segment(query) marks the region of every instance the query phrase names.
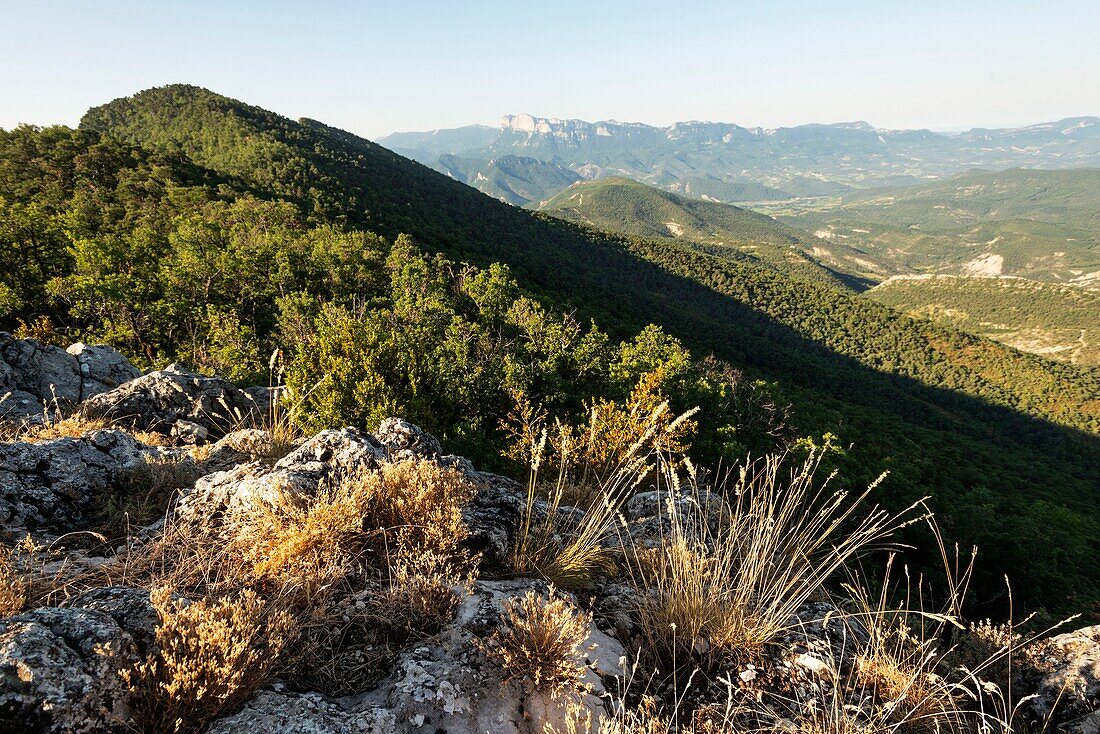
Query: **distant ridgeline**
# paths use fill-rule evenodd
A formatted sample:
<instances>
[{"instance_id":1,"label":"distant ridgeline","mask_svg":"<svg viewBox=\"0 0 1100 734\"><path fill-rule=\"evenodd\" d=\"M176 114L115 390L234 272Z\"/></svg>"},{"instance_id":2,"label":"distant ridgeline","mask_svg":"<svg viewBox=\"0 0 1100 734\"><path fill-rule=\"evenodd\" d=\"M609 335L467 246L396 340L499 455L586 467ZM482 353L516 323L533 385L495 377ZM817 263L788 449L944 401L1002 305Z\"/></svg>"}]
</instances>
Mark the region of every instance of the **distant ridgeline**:
<instances>
[{"instance_id":1,"label":"distant ridgeline","mask_svg":"<svg viewBox=\"0 0 1100 734\"><path fill-rule=\"evenodd\" d=\"M439 436L450 449L495 467L509 438L501 426L519 395L569 420L594 398L621 401L641 386L669 399L677 411L700 405L695 454L706 465L782 447L828 446L839 486L863 486L885 469L891 472L877 498L895 509L928 495L950 539L982 547L977 604L1001 604L1006 570L1014 580L1017 601L1029 607L1079 608L1100 598L1100 379L1096 371L1050 361L897 312L845 289L840 274L813 260L780 258L784 230L796 246L814 245L764 219L727 211L738 246L600 231L508 205L366 140L308 119L296 122L192 86L153 89L88 111L78 130L21 128L0 134L0 261L22 265L0 271L0 327L24 323L47 339L51 327L115 345L148 367L177 360L242 381L266 380L267 355L280 346L289 358L288 374L317 424L367 422L379 415L402 414ZM770 257L742 248L754 242Z\"/></svg>"},{"instance_id":2,"label":"distant ridgeline","mask_svg":"<svg viewBox=\"0 0 1100 734\"><path fill-rule=\"evenodd\" d=\"M541 205L539 209L560 218L606 231L647 238L675 238L713 255L765 265L780 272L839 288L861 290L887 266L869 262L870 256L863 252L817 238L765 215L731 205L683 197L623 177L612 177L575 184Z\"/></svg>"},{"instance_id":3,"label":"distant ridgeline","mask_svg":"<svg viewBox=\"0 0 1100 734\"><path fill-rule=\"evenodd\" d=\"M516 115L503 117L499 127L475 126L427 132L396 133L379 139L378 143L453 176L491 195L518 205L536 204L563 189L569 175L592 179L610 176L626 176L682 195L729 203L843 195L849 189L912 184L978 167L1001 169L1016 166L1059 169L1100 166L1100 118L1083 117L1021 128L997 130L977 129L957 134L942 134L924 130L882 130L863 122L823 125L817 124L767 130L724 123L682 122L666 127L610 121L590 122ZM539 162L557 171L550 177L543 168L537 176L514 176L525 188L524 195L514 196L500 180L508 175L498 164L504 157ZM452 155L464 160L462 175L455 175L446 161Z\"/></svg>"}]
</instances>

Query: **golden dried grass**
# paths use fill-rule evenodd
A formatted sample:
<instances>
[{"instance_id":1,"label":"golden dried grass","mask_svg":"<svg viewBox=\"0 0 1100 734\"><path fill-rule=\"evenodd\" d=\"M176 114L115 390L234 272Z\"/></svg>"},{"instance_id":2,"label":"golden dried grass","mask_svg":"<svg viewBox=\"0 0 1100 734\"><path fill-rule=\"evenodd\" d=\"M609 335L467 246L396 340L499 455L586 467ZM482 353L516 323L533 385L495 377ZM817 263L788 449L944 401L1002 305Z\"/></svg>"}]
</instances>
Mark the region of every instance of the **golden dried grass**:
<instances>
[{"instance_id":1,"label":"golden dried grass","mask_svg":"<svg viewBox=\"0 0 1100 734\"><path fill-rule=\"evenodd\" d=\"M135 694L134 717L138 728L145 732L199 732L216 717L231 712L267 682L278 668L281 654L292 639L294 624L290 614L247 590L223 598L187 602L173 596L168 588L153 589L151 599L159 618L156 636L156 652L152 657L124 674Z\"/></svg>"},{"instance_id":2,"label":"golden dried grass","mask_svg":"<svg viewBox=\"0 0 1100 734\"><path fill-rule=\"evenodd\" d=\"M505 680L524 679L537 690L546 691L552 695L577 690L585 671L583 644L589 635L591 616L578 610L574 604L550 586L547 596L531 591L520 597L505 601L499 625L483 645L484 652L499 664L506 675Z\"/></svg>"},{"instance_id":3,"label":"golden dried grass","mask_svg":"<svg viewBox=\"0 0 1100 734\"><path fill-rule=\"evenodd\" d=\"M751 658L789 626L798 608L824 589L826 583L850 563L914 519L906 519L916 505L900 513L890 514L876 507L862 508L877 482L858 495L828 491L829 480L814 482L821 455L812 455L802 464L786 472L783 456L771 456L743 468L727 502L714 492L702 493L689 474L688 501L668 501L665 511L667 523L659 550L627 553L641 600L637 616L655 666L663 670L711 669L728 660ZM678 475L668 470L664 474L670 498L686 495Z\"/></svg>"}]
</instances>

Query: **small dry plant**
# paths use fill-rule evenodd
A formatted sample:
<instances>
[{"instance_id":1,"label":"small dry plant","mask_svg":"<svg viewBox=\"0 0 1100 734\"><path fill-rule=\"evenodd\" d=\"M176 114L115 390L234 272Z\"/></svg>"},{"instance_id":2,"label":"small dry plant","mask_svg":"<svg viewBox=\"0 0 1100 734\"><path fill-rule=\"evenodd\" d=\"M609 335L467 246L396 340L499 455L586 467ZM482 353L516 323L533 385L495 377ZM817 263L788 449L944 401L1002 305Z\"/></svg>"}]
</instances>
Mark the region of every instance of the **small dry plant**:
<instances>
[{"instance_id":1,"label":"small dry plant","mask_svg":"<svg viewBox=\"0 0 1100 734\"><path fill-rule=\"evenodd\" d=\"M894 515L875 507L862 509L877 481L857 496L827 490L829 479L816 486L814 479L821 455L813 455L783 478L784 458L774 455L743 468L730 501L713 499L718 493L702 494L692 479L686 493L697 498L689 503L670 500L686 494L676 473L665 471L670 498L667 507L667 530L657 551L630 551L631 570L642 599L637 613L654 666L667 672L698 667L708 671L729 658L748 659L790 625L797 609L819 592L832 576L912 520L905 520L915 506Z\"/></svg>"},{"instance_id":2,"label":"small dry plant","mask_svg":"<svg viewBox=\"0 0 1100 734\"><path fill-rule=\"evenodd\" d=\"M892 605L890 580L893 558L888 561L884 580L877 600L873 602L862 589L854 589L858 610L853 616L861 620L870 638L856 657L853 675L855 687L868 693L868 698L873 701L873 715L882 728L916 734L932 734L967 731L972 720L962 709L964 690L940 674L944 656L941 641L948 626L960 626L959 617L966 586L972 573L974 555L960 576L949 574L947 604L941 612L928 611L922 596L914 597L907 582L903 601ZM917 579L917 588L922 589L922 581Z\"/></svg>"},{"instance_id":3,"label":"small dry plant","mask_svg":"<svg viewBox=\"0 0 1100 734\"><path fill-rule=\"evenodd\" d=\"M288 676L335 695L360 691L376 678L383 662L406 642L437 631L453 614L470 582L477 560L461 546L468 534L461 511L477 490L459 473L428 461L383 464L377 471L355 471L331 478L310 497L288 487L273 487L265 501L242 506L227 513L212 539L205 528L180 527L167 551L171 556L165 565L176 588L202 588L210 585L253 588L289 600L302 629L301 639L288 656ZM353 600L352 590L371 591Z\"/></svg>"},{"instance_id":4,"label":"small dry plant","mask_svg":"<svg viewBox=\"0 0 1100 734\"><path fill-rule=\"evenodd\" d=\"M1050 672L1053 648L1048 637L1052 632L1076 620L1081 615L1073 615L1040 630L1021 632L1035 619L1033 614L1019 621L1014 618L1012 586L1005 578L1010 608L1007 622L996 624L989 619L968 625L965 632L956 636L955 643L943 656L963 675L960 685L971 700L970 707L986 731L1007 734L1018 731L1047 731L1064 704L1073 700L1073 695L1063 688L1043 717L1035 721L1033 712L1027 712L1026 704L1037 695L1019 696L1014 688L1017 675L1026 671L1038 676Z\"/></svg>"},{"instance_id":5,"label":"small dry plant","mask_svg":"<svg viewBox=\"0 0 1100 734\"><path fill-rule=\"evenodd\" d=\"M390 559L388 577L381 582L369 581L365 589L352 594L352 584L342 583L301 617L302 635L296 647L287 677L311 690L319 690L329 695L346 695L367 690L381 677L389 660L410 643L437 633L453 618L464 596L470 593L473 581L472 571L458 568L453 558L442 557L431 551L402 548Z\"/></svg>"},{"instance_id":6,"label":"small dry plant","mask_svg":"<svg viewBox=\"0 0 1100 734\"><path fill-rule=\"evenodd\" d=\"M92 431L111 428L112 424L107 420L89 415L80 409L74 411L59 397L53 392L52 399L43 402L41 415L13 419L7 418L0 420L0 441L5 443L18 441L33 442L53 440L63 438L78 438ZM10 393L2 393L0 397L0 406L10 397Z\"/></svg>"},{"instance_id":7,"label":"small dry plant","mask_svg":"<svg viewBox=\"0 0 1100 734\"><path fill-rule=\"evenodd\" d=\"M134 714L139 727L144 732L198 732L213 719L238 707L269 680L278 667L280 656L292 637L293 621L290 615L248 590L220 599L189 602L173 597L167 588L152 591L151 599L160 620L157 630L157 653L125 675L137 696Z\"/></svg>"},{"instance_id":8,"label":"small dry plant","mask_svg":"<svg viewBox=\"0 0 1100 734\"><path fill-rule=\"evenodd\" d=\"M390 555L405 547L467 565L470 560L460 547L468 532L460 512L477 490L457 472L427 461L384 464L378 471L351 472L322 487L315 497L304 499L285 489L276 501L250 510L248 515L230 520L235 537L231 545L251 565L253 580L267 579L278 585L318 586L347 575L355 563L388 569Z\"/></svg>"},{"instance_id":9,"label":"small dry plant","mask_svg":"<svg viewBox=\"0 0 1100 734\"><path fill-rule=\"evenodd\" d=\"M570 600L559 595L551 584L546 596L531 590L521 597L505 601L499 626L483 645L484 652L499 664L507 675L505 680L524 679L530 682L534 688L555 695L567 690L577 690L586 670L583 645L588 636L591 623L591 616L578 610Z\"/></svg>"},{"instance_id":10,"label":"small dry plant","mask_svg":"<svg viewBox=\"0 0 1100 734\"><path fill-rule=\"evenodd\" d=\"M659 375L644 378L625 409L608 402L598 404L590 410L587 425L577 430L558 421L548 427L545 416L525 405L519 412L516 446L523 445L530 468L526 506L511 558L514 573L521 576L539 576L568 589L587 587L595 575L612 570L614 553L608 541L614 537L622 506L644 482L653 477L657 462L678 463L687 449L686 438L694 430L693 409L675 417L656 391ZM551 483L540 479L545 466L555 474Z\"/></svg>"},{"instance_id":11,"label":"small dry plant","mask_svg":"<svg viewBox=\"0 0 1100 734\"><path fill-rule=\"evenodd\" d=\"M559 420L549 421L545 412L531 404L525 395L518 393L513 396L517 407L502 424L510 436L510 446L504 451L506 457L530 466L537 462L547 474L561 477L567 503L582 507L603 502L607 494L606 489L626 467L643 468L638 458L654 453L674 461L686 456L697 425L692 418L697 408L678 415L671 411L660 387L666 375L663 367L642 376L624 404L604 399L594 401L588 407L585 422L575 426Z\"/></svg>"},{"instance_id":12,"label":"small dry plant","mask_svg":"<svg viewBox=\"0 0 1100 734\"><path fill-rule=\"evenodd\" d=\"M28 583L22 570L15 565L13 549L0 545L0 618L11 616L23 611L28 595Z\"/></svg>"},{"instance_id":13,"label":"small dry plant","mask_svg":"<svg viewBox=\"0 0 1100 734\"><path fill-rule=\"evenodd\" d=\"M454 617L462 598L461 592L470 593L473 579L471 571L456 564L453 558L432 550L405 547L399 550L390 562L390 574L384 589L371 600L369 615L405 641L437 632Z\"/></svg>"}]
</instances>

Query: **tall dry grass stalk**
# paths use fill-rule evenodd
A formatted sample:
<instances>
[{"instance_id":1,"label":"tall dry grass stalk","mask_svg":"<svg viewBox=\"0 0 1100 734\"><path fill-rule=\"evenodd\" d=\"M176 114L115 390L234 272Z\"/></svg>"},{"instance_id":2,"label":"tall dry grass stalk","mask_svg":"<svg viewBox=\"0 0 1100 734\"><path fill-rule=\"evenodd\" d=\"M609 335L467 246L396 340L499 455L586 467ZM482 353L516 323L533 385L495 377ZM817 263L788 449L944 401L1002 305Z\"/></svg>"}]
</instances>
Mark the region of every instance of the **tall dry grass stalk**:
<instances>
[{"instance_id":1,"label":"tall dry grass stalk","mask_svg":"<svg viewBox=\"0 0 1100 734\"><path fill-rule=\"evenodd\" d=\"M248 429L262 430L270 440L263 448L261 455L270 460L277 461L293 451L306 437L301 425L304 402L312 391L308 391L303 395L293 395L284 383L285 363L281 349L276 348L269 357L268 370L269 383L267 388L268 404L265 411L242 413L224 406L226 413L231 416L226 432Z\"/></svg>"},{"instance_id":2,"label":"tall dry grass stalk","mask_svg":"<svg viewBox=\"0 0 1100 734\"><path fill-rule=\"evenodd\" d=\"M28 595L28 583L23 570L17 567L14 561L14 552L12 548L0 545L0 618L15 615L22 611L27 601Z\"/></svg>"},{"instance_id":3,"label":"tall dry grass stalk","mask_svg":"<svg viewBox=\"0 0 1100 734\"><path fill-rule=\"evenodd\" d=\"M873 714L880 727L889 731L902 731L916 734L961 733L969 730L975 719L964 710L965 690L944 675L945 641L948 628L961 628L961 611L974 566L975 552L971 553L968 564L962 565L956 548L953 565L949 560L945 544L934 522L929 518L929 524L939 545L945 569L946 595L940 609L929 608L922 579L911 580L907 568L901 593L891 582L895 556L888 558L878 597L872 597L864 588L847 585L857 608L850 616L859 621L868 632L868 640L856 656L851 684L874 702Z\"/></svg>"},{"instance_id":4,"label":"tall dry grass stalk","mask_svg":"<svg viewBox=\"0 0 1100 734\"><path fill-rule=\"evenodd\" d=\"M604 424L615 411L591 410L588 426L579 433L558 421L550 428L542 417L527 421L525 432L530 470L525 509L512 555L513 572L522 576L539 576L568 589L583 588L598 574L612 569L615 550L609 542L614 536L622 507L640 486L652 478L662 451L672 446L680 448L682 435L696 409L674 417L664 401L642 412L642 402L632 402L612 427ZM547 462L555 472L553 481L543 482L540 474Z\"/></svg>"},{"instance_id":5,"label":"tall dry grass stalk","mask_svg":"<svg viewBox=\"0 0 1100 734\"><path fill-rule=\"evenodd\" d=\"M697 499L692 502L667 501L663 540L657 551L635 550L630 554L632 575L642 597L638 618L655 663L663 670L713 668L721 661L752 656L791 625L797 609L823 589L827 581L858 557L885 541L892 533L911 522L916 505L896 514L865 503L881 478L857 495L827 489L832 476L821 482L814 481L822 457L817 453L784 476L784 457L771 456L742 468L729 501L712 492L705 499L689 475L688 493ZM676 472L665 471L670 499L686 492Z\"/></svg>"}]
</instances>

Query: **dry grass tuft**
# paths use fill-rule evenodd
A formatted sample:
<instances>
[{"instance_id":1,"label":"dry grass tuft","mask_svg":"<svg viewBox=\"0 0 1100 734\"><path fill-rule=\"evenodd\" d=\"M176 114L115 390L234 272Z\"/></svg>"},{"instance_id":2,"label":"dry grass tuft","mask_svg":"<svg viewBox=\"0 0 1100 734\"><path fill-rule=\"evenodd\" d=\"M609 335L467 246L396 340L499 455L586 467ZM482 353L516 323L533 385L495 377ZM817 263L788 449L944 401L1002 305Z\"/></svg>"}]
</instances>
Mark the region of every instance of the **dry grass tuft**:
<instances>
[{"instance_id":1,"label":"dry grass tuft","mask_svg":"<svg viewBox=\"0 0 1100 734\"><path fill-rule=\"evenodd\" d=\"M281 654L291 640L293 625L291 616L248 590L223 599L188 602L174 598L167 588L152 591L151 598L160 619L157 631L157 652L153 657L125 674L137 696L135 719L143 732L198 732L212 720L240 705L271 678L277 668Z\"/></svg>"},{"instance_id":2,"label":"dry grass tuft","mask_svg":"<svg viewBox=\"0 0 1100 734\"><path fill-rule=\"evenodd\" d=\"M472 574L457 567L453 559L429 550L402 548L391 562L391 575L388 586L371 600L370 615L402 638L411 639L437 632L454 617L463 595L470 592L472 585Z\"/></svg>"},{"instance_id":3,"label":"dry grass tuft","mask_svg":"<svg viewBox=\"0 0 1100 734\"><path fill-rule=\"evenodd\" d=\"M455 471L442 468L430 461L384 464L380 470L351 473L322 488L314 498L304 500L285 490L276 502L231 520L232 547L251 567L251 582L266 580L279 586L317 587L347 576L357 563L385 569L390 565L390 555L405 547L420 553L450 560L454 565L468 565L471 560L460 547L468 533L460 511L476 492L476 488Z\"/></svg>"},{"instance_id":4,"label":"dry grass tuft","mask_svg":"<svg viewBox=\"0 0 1100 734\"><path fill-rule=\"evenodd\" d=\"M507 680L526 679L538 690L549 691L553 696L566 690L576 690L585 672L583 643L587 639L591 623L591 616L581 612L567 599L556 594L552 585L546 597L531 590L522 597L506 601L499 626L483 646L484 651L507 672Z\"/></svg>"},{"instance_id":5,"label":"dry grass tuft","mask_svg":"<svg viewBox=\"0 0 1100 734\"><path fill-rule=\"evenodd\" d=\"M878 707L878 714L884 722L896 724L898 729L915 734L937 734L941 732L963 732L967 730L967 718L961 709L960 690L933 671L939 656L934 647L934 640L922 641L913 637L907 628L899 626L894 631L888 648L884 649L876 645L869 654L859 655L856 665L856 680L873 693Z\"/></svg>"},{"instance_id":6,"label":"dry grass tuft","mask_svg":"<svg viewBox=\"0 0 1100 734\"><path fill-rule=\"evenodd\" d=\"M407 642L435 632L451 618L471 580L477 559L461 546L469 533L462 519L462 508L477 490L458 473L424 460L335 476L310 496L288 487L267 492L263 502L240 504L221 517L193 522L170 521L159 539L131 560L128 571L137 584L165 586L192 596L217 598L243 590L274 600L295 618L300 637L286 653L280 675L297 684L338 696L363 691L380 676L386 662Z\"/></svg>"},{"instance_id":7,"label":"dry grass tuft","mask_svg":"<svg viewBox=\"0 0 1100 734\"><path fill-rule=\"evenodd\" d=\"M108 429L112 427L110 421L100 418L91 418L79 413L67 417L51 420L27 429L21 440L36 442L53 440L63 438L79 438L93 431Z\"/></svg>"},{"instance_id":8,"label":"dry grass tuft","mask_svg":"<svg viewBox=\"0 0 1100 734\"><path fill-rule=\"evenodd\" d=\"M667 671L698 667L711 671L720 663L754 657L765 644L789 627L797 609L823 589L829 578L905 524L905 512L891 515L875 507L861 513L861 507L875 484L854 498L843 492L827 493L828 480L815 487L814 476L821 457L813 455L783 478L783 457L771 457L742 469L730 502L713 503L714 492L703 497L696 487L693 502L667 502L668 532L658 553L631 552L633 576L643 598L637 615L656 668ZM670 496L682 496L679 477L667 471Z\"/></svg>"},{"instance_id":9,"label":"dry grass tuft","mask_svg":"<svg viewBox=\"0 0 1100 734\"><path fill-rule=\"evenodd\" d=\"M162 434L146 431L135 430L117 425L107 418L89 415L81 408L64 407L60 398L56 397L45 403L41 414L32 418L25 418L17 420L0 418L0 442L5 443L18 441L33 442L40 442L66 438L80 438L94 431L112 429L123 430L129 433L138 441L149 446L173 446L170 438ZM0 405L8 397L4 394L0 394Z\"/></svg>"},{"instance_id":10,"label":"dry grass tuft","mask_svg":"<svg viewBox=\"0 0 1100 734\"><path fill-rule=\"evenodd\" d=\"M960 621L963 603L973 572L976 553L974 548L966 564L961 561L957 546L952 559L933 519L928 517L927 522L940 551L946 583L946 595L941 610L929 609L923 591L923 579L917 578L915 592L906 568L904 587L899 590L892 589L893 556L889 557L877 599L872 599L863 588L847 585L858 609L852 616L860 621L870 637L856 657L850 686L865 692L874 703L873 716L881 728L913 734L963 733L973 728L975 717L964 710L968 692L956 682L944 677L946 652L941 645L948 629L962 629Z\"/></svg>"},{"instance_id":11,"label":"dry grass tuft","mask_svg":"<svg viewBox=\"0 0 1100 734\"><path fill-rule=\"evenodd\" d=\"M624 705L618 706L613 716L607 717L602 721L598 733L601 734L670 734L675 728L672 720L660 714L657 702L652 696L643 696L636 707L632 709L628 708Z\"/></svg>"},{"instance_id":12,"label":"dry grass tuft","mask_svg":"<svg viewBox=\"0 0 1100 734\"><path fill-rule=\"evenodd\" d=\"M23 611L28 598L28 583L22 570L16 567L13 557L13 550L5 546L0 546L0 618L14 615Z\"/></svg>"},{"instance_id":13,"label":"dry grass tuft","mask_svg":"<svg viewBox=\"0 0 1100 734\"><path fill-rule=\"evenodd\" d=\"M519 408L510 426L515 440L510 456L526 459L530 467L526 507L511 558L512 569L518 576L540 576L566 589L586 588L596 575L614 570L614 553L608 542L614 535L622 506L644 482L652 478L658 463L678 465L687 449L687 438L694 429L694 409L675 417L657 390L661 375L658 371L644 377L624 408L606 400L591 407L587 424L576 428L557 421L551 426L519 396ZM555 479L547 483L540 478L545 467Z\"/></svg>"},{"instance_id":14,"label":"dry grass tuft","mask_svg":"<svg viewBox=\"0 0 1100 734\"><path fill-rule=\"evenodd\" d=\"M201 474L194 462L188 458L147 454L141 466L135 469L123 484L104 496L96 512L96 530L110 539L128 537L133 529L147 526L163 517L180 490L192 486Z\"/></svg>"},{"instance_id":15,"label":"dry grass tuft","mask_svg":"<svg viewBox=\"0 0 1100 734\"><path fill-rule=\"evenodd\" d=\"M90 416L79 409L74 411L60 398L55 394L51 400L44 402L41 415L17 419L0 418L0 441L5 443L19 441L32 442L45 441L63 438L78 438L92 431L111 428L112 424L104 419ZM0 393L0 406L9 398L10 393Z\"/></svg>"},{"instance_id":16,"label":"dry grass tuft","mask_svg":"<svg viewBox=\"0 0 1100 734\"><path fill-rule=\"evenodd\" d=\"M168 447L174 445L171 437L152 431L133 429L126 429L137 441L148 446L161 447Z\"/></svg>"}]
</instances>

